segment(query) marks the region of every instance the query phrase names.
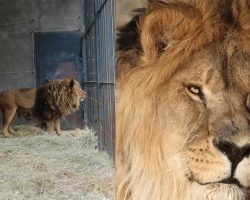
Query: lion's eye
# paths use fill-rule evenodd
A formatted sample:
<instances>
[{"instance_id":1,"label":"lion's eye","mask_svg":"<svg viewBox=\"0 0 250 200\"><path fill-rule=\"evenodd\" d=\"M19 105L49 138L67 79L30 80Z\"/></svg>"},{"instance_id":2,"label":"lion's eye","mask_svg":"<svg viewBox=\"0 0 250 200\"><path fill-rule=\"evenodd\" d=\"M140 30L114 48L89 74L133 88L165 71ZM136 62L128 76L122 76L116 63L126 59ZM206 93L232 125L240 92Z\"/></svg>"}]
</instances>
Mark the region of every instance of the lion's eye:
<instances>
[{"instance_id":1,"label":"lion's eye","mask_svg":"<svg viewBox=\"0 0 250 200\"><path fill-rule=\"evenodd\" d=\"M197 101L201 101L203 102L205 100L201 87L200 87L196 85L191 84L186 86L186 91L189 96L193 99Z\"/></svg>"},{"instance_id":2,"label":"lion's eye","mask_svg":"<svg viewBox=\"0 0 250 200\"><path fill-rule=\"evenodd\" d=\"M193 94L196 95L200 95L201 93L201 88L198 86L193 85L189 85L188 87L187 85L187 89Z\"/></svg>"}]
</instances>

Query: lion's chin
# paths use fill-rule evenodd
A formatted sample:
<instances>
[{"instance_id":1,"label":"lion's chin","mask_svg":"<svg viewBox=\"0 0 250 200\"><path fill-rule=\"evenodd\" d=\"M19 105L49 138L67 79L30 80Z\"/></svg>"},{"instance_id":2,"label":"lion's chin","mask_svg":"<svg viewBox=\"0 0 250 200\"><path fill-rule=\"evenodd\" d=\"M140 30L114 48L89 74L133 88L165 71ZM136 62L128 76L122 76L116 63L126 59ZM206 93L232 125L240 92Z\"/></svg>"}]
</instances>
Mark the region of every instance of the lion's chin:
<instances>
[{"instance_id":1,"label":"lion's chin","mask_svg":"<svg viewBox=\"0 0 250 200\"><path fill-rule=\"evenodd\" d=\"M224 199L231 200L245 200L246 198L244 188L241 187L237 184L216 183L210 183L212 184L202 185L198 185L200 186L200 190L197 190L197 194L193 194L198 198L193 198L196 199L203 199L220 200Z\"/></svg>"}]
</instances>

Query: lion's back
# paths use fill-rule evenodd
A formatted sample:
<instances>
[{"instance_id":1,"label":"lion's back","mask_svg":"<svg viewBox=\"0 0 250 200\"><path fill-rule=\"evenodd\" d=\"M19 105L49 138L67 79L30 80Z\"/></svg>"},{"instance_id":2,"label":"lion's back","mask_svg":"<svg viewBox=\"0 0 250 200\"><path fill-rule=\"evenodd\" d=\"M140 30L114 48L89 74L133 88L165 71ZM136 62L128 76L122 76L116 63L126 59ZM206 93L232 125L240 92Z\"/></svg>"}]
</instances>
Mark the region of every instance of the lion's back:
<instances>
[{"instance_id":1,"label":"lion's back","mask_svg":"<svg viewBox=\"0 0 250 200\"><path fill-rule=\"evenodd\" d=\"M5 107L12 108L16 108L14 107L20 108L18 107L25 108L32 108L34 105L35 100L36 96L36 89L34 88L24 88L22 89L17 89L7 90L0 93L0 105L3 109Z\"/></svg>"}]
</instances>

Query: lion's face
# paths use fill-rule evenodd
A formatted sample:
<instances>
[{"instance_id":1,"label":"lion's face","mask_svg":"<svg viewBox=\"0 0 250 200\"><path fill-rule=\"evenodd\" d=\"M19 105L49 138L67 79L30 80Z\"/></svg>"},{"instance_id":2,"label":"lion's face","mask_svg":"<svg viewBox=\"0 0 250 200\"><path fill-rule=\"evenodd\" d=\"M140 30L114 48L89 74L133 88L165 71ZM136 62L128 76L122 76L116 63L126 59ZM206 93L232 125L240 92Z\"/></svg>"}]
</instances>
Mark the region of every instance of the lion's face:
<instances>
[{"instance_id":1,"label":"lion's face","mask_svg":"<svg viewBox=\"0 0 250 200\"><path fill-rule=\"evenodd\" d=\"M214 198L226 192L236 199L241 199L244 190L250 186L250 121L249 110L250 100L249 96L250 88L250 54L246 53L235 47L229 54L218 45L213 45L196 53L192 56L191 60L183 65L183 68L174 75L169 82L162 86L160 90L161 95L158 102L159 124L164 125L166 142L169 147L167 155L179 158L176 164L183 169L183 175L188 183L193 187L197 187L197 190L202 190L205 195L210 194Z\"/></svg>"},{"instance_id":2,"label":"lion's face","mask_svg":"<svg viewBox=\"0 0 250 200\"><path fill-rule=\"evenodd\" d=\"M117 193L118 199L162 200L164 199L211 200L244 200L249 198L250 178L250 75L250 4L248 0L228 0L196 1L189 0L161 1L153 1L149 0L148 7L138 11L137 15L124 27L118 35L117 69L116 140L116 164L118 189Z\"/></svg>"},{"instance_id":3,"label":"lion's face","mask_svg":"<svg viewBox=\"0 0 250 200\"><path fill-rule=\"evenodd\" d=\"M72 92L71 94L72 100L71 98L72 104L74 109L78 109L80 105L80 102L84 100L86 96L86 93L82 90L80 85L79 82L73 79L70 82L70 87Z\"/></svg>"}]
</instances>

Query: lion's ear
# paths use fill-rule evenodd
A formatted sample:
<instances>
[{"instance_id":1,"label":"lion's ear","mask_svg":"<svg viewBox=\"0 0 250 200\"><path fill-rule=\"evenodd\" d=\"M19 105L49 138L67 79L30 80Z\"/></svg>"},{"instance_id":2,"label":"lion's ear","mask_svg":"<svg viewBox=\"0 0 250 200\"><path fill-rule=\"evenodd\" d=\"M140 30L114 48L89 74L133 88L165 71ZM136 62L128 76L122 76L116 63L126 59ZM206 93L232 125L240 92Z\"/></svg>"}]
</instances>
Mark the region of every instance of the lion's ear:
<instances>
[{"instance_id":1,"label":"lion's ear","mask_svg":"<svg viewBox=\"0 0 250 200\"><path fill-rule=\"evenodd\" d=\"M75 83L75 81L73 77L70 81L70 84L69 84L72 89Z\"/></svg>"},{"instance_id":2,"label":"lion's ear","mask_svg":"<svg viewBox=\"0 0 250 200\"><path fill-rule=\"evenodd\" d=\"M159 15L159 18L153 14L149 15L151 16L147 16L146 20L144 22L142 27L141 42L146 57L153 57L151 58L158 56L164 51L168 44L168 40L169 40L165 27L164 22Z\"/></svg>"},{"instance_id":3,"label":"lion's ear","mask_svg":"<svg viewBox=\"0 0 250 200\"><path fill-rule=\"evenodd\" d=\"M143 50L145 59L150 60L159 57L166 49L168 45L177 40L179 40L185 35L187 31L185 28L188 25L192 24L199 15L199 14L195 8L185 3L177 3L179 4L171 3L172 4L163 2L156 0L158 1L149 1L149 12L142 18L140 22L141 32L141 43Z\"/></svg>"},{"instance_id":4,"label":"lion's ear","mask_svg":"<svg viewBox=\"0 0 250 200\"><path fill-rule=\"evenodd\" d=\"M141 18L139 23L141 30L141 35L140 39L143 50L143 59L150 60L157 58L170 47L175 47L175 50L171 48L171 51L175 51L180 52L178 48L182 49L186 45L187 49L197 48L201 45L210 42L220 34L220 30L224 28L224 24L231 23L232 16L230 11L231 7L231 0L191 1L188 4L184 1L177 1L177 0L165 2L159 0L148 0L149 2L148 9L145 15ZM223 22L223 25L219 22L224 21L224 17L227 22Z\"/></svg>"}]
</instances>

